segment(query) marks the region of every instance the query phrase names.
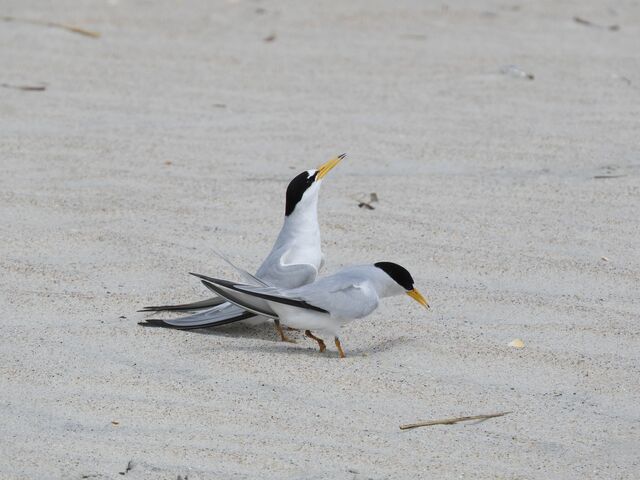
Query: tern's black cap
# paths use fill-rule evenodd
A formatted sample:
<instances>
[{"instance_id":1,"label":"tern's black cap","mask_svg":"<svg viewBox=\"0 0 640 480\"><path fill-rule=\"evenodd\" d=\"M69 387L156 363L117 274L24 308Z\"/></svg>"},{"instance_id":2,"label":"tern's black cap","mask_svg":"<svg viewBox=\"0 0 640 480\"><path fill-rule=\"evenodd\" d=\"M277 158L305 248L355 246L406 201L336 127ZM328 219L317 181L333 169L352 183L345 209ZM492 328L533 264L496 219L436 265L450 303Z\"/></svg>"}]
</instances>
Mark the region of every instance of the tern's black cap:
<instances>
[{"instance_id":1,"label":"tern's black cap","mask_svg":"<svg viewBox=\"0 0 640 480\"><path fill-rule=\"evenodd\" d=\"M375 267L379 268L389 275L390 277L406 290L412 290L414 287L414 281L410 273L403 267L395 263L389 262L379 262L374 264Z\"/></svg>"},{"instance_id":2,"label":"tern's black cap","mask_svg":"<svg viewBox=\"0 0 640 480\"><path fill-rule=\"evenodd\" d=\"M302 198L304 192L315 182L317 171L310 175L308 171L305 171L296 176L289 184L286 193L286 197L285 216L289 216L294 210L296 206Z\"/></svg>"}]
</instances>

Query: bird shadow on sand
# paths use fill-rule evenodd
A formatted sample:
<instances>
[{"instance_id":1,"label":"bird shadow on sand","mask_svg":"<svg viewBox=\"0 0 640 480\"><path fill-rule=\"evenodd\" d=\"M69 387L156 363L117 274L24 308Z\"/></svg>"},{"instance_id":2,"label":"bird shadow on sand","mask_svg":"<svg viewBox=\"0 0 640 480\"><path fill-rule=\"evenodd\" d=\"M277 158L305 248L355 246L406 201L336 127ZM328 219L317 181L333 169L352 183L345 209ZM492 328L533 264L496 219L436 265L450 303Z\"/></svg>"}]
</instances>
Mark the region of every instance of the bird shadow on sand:
<instances>
[{"instance_id":1,"label":"bird shadow on sand","mask_svg":"<svg viewBox=\"0 0 640 480\"><path fill-rule=\"evenodd\" d=\"M304 336L302 331L286 331L287 336L294 340L295 343L282 342L272 322L265 322L265 323L254 325L235 323L218 327L202 329L182 330L181 333L191 334L208 335L217 337L240 338L255 340L263 340L259 344L253 343L250 345L225 344L217 346L217 349L231 351L258 351L272 353L307 354L319 354L317 344ZM333 341L326 344L333 345Z\"/></svg>"},{"instance_id":2,"label":"bird shadow on sand","mask_svg":"<svg viewBox=\"0 0 640 480\"><path fill-rule=\"evenodd\" d=\"M184 330L179 330L181 334L209 335L217 337L241 338L255 340L261 340L266 343L246 345L230 344L217 346L218 349L233 351L257 351L278 354L319 356L325 356L329 358L338 358L332 337L323 338L327 346L327 351L321 354L315 341L305 337L302 331L286 331L287 336L293 339L295 343L281 342L272 321L255 325L236 323L211 328ZM349 337L340 337L347 357L372 357L382 353L413 342L414 341L405 336L376 339L365 343L359 342L358 346L349 347ZM355 339L357 335L352 333L351 337Z\"/></svg>"},{"instance_id":3,"label":"bird shadow on sand","mask_svg":"<svg viewBox=\"0 0 640 480\"><path fill-rule=\"evenodd\" d=\"M234 323L232 324L211 328L199 329L181 330L182 333L190 334L209 335L220 337L227 337L246 338L277 342L279 339L273 323L266 323L255 325L251 325Z\"/></svg>"},{"instance_id":4,"label":"bird shadow on sand","mask_svg":"<svg viewBox=\"0 0 640 480\"><path fill-rule=\"evenodd\" d=\"M303 336L301 332L290 332L289 336L295 339L296 343L288 343L279 341L277 338L269 338L272 342L262 344L242 345L221 345L216 348L229 351L259 352L272 354L295 355L310 356L322 358L339 358L338 353L331 338L324 339L328 349L322 353L320 353L316 342ZM404 337L385 339L371 343L352 348L349 348L348 339L342 339L342 344L347 358L354 357L364 358L369 357L375 357L377 354L392 350L397 347L402 345L406 345L412 341Z\"/></svg>"}]
</instances>

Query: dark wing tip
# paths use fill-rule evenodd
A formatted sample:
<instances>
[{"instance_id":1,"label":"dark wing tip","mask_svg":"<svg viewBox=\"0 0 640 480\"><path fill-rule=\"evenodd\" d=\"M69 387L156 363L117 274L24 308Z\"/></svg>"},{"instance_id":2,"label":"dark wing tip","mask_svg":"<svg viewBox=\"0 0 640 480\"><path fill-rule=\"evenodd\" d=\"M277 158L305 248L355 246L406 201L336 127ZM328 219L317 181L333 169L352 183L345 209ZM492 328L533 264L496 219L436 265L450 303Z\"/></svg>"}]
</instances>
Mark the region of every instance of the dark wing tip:
<instances>
[{"instance_id":1,"label":"dark wing tip","mask_svg":"<svg viewBox=\"0 0 640 480\"><path fill-rule=\"evenodd\" d=\"M145 327L163 327L170 328L171 326L164 321L159 319L147 319L147 320L140 322L138 322L138 325Z\"/></svg>"},{"instance_id":2,"label":"dark wing tip","mask_svg":"<svg viewBox=\"0 0 640 480\"><path fill-rule=\"evenodd\" d=\"M185 311L200 310L219 305L225 301L221 298L214 297L207 299L189 303L165 305L144 306L142 310L138 310L138 312L147 312L170 311Z\"/></svg>"},{"instance_id":3,"label":"dark wing tip","mask_svg":"<svg viewBox=\"0 0 640 480\"><path fill-rule=\"evenodd\" d=\"M157 327L178 330L188 330L193 329L202 328L204 327L199 325L197 326L184 326L174 325L170 324L163 320L159 319L148 319L143 322L138 322L138 325L145 327Z\"/></svg>"},{"instance_id":4,"label":"dark wing tip","mask_svg":"<svg viewBox=\"0 0 640 480\"><path fill-rule=\"evenodd\" d=\"M348 155L345 153L341 153L343 154L338 155L338 158L342 160L343 159Z\"/></svg>"},{"instance_id":5,"label":"dark wing tip","mask_svg":"<svg viewBox=\"0 0 640 480\"><path fill-rule=\"evenodd\" d=\"M202 279L206 279L211 278L205 275L201 274L200 274L193 272L189 272L189 274L199 278Z\"/></svg>"}]
</instances>

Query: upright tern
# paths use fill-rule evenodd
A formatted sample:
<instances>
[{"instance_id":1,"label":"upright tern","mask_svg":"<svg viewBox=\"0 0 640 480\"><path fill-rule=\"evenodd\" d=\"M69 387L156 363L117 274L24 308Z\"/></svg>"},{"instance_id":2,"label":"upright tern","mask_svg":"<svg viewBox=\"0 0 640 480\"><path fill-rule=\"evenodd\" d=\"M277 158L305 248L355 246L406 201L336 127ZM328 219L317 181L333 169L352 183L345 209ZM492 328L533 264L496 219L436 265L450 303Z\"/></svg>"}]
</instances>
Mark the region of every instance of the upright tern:
<instances>
[{"instance_id":1,"label":"upright tern","mask_svg":"<svg viewBox=\"0 0 640 480\"><path fill-rule=\"evenodd\" d=\"M324 255L321 250L320 230L317 213L318 196L323 178L346 157L345 153L331 159L315 169L305 171L296 176L289 184L286 192L285 217L283 225L272 249L254 276L232 265L243 273L246 280L256 285L275 287L286 289L296 288L313 282L324 263ZM148 319L142 325L158 326L179 329L192 329L218 326L254 317L256 314L227 301L220 296L188 304L153 306L145 307L140 311L186 311L205 310L198 313L173 319ZM274 320L282 341L290 341L284 333L277 319Z\"/></svg>"},{"instance_id":2,"label":"upright tern","mask_svg":"<svg viewBox=\"0 0 640 480\"><path fill-rule=\"evenodd\" d=\"M305 331L305 335L318 343L321 352L325 352L326 346L322 339L314 335L312 331L323 332L334 336L334 342L341 358L345 357L338 334L342 327L351 321L365 317L374 311L378 306L380 298L406 293L424 307L429 308L427 301L415 288L412 276L403 266L390 262L379 262L372 265L364 265L347 267L332 275L319 279L313 283L292 289L246 285L196 274L208 288L229 301L250 312L272 318L287 326Z\"/></svg>"}]
</instances>

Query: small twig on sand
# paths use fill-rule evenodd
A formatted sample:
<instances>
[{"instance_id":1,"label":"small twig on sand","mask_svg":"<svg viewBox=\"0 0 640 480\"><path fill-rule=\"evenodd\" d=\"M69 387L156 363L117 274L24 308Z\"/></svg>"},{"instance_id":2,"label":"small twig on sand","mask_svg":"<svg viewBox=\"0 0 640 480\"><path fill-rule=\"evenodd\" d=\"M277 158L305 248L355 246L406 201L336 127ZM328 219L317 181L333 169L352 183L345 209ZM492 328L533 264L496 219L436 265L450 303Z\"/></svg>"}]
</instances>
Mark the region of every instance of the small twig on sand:
<instances>
[{"instance_id":1,"label":"small twig on sand","mask_svg":"<svg viewBox=\"0 0 640 480\"><path fill-rule=\"evenodd\" d=\"M45 91L47 86L43 85L15 85L3 83L1 84L0 85L1 87L6 88L24 91Z\"/></svg>"},{"instance_id":2,"label":"small twig on sand","mask_svg":"<svg viewBox=\"0 0 640 480\"><path fill-rule=\"evenodd\" d=\"M427 421L409 424L400 425L400 429L403 430L411 429L419 427L427 426L440 425L450 425L465 421L471 421L475 420L482 421L492 418L499 417L512 413L513 412L502 412L493 414L470 416L460 417L444 419Z\"/></svg>"},{"instance_id":3,"label":"small twig on sand","mask_svg":"<svg viewBox=\"0 0 640 480\"><path fill-rule=\"evenodd\" d=\"M98 38L102 35L98 32L91 31L83 28L73 26L56 22L28 19L12 17L13 16L2 16L1 19L8 22L12 21L33 24L64 29L71 32L94 38Z\"/></svg>"},{"instance_id":4,"label":"small twig on sand","mask_svg":"<svg viewBox=\"0 0 640 480\"><path fill-rule=\"evenodd\" d=\"M621 28L619 26L614 24L615 25L604 26L596 24L588 20L586 20L577 16L576 15L573 19L576 23L591 27L599 28L603 28L607 29L611 31L617 31Z\"/></svg>"},{"instance_id":5,"label":"small twig on sand","mask_svg":"<svg viewBox=\"0 0 640 480\"><path fill-rule=\"evenodd\" d=\"M619 178L624 177L627 175L621 174L619 175L597 175L592 178L597 179L602 179Z\"/></svg>"}]
</instances>

